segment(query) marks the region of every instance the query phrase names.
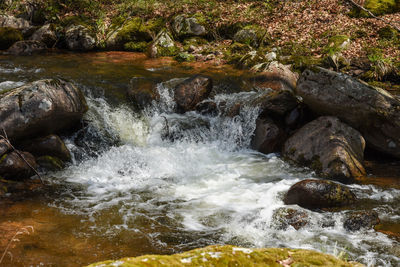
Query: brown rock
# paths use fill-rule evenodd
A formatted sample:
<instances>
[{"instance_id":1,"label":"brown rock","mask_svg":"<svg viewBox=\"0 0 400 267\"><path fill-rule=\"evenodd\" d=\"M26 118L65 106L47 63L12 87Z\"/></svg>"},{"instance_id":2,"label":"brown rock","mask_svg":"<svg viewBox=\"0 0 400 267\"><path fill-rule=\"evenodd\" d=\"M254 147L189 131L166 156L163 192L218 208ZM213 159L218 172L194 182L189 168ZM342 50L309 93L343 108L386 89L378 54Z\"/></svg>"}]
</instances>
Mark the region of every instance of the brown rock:
<instances>
[{"instance_id":1,"label":"brown rock","mask_svg":"<svg viewBox=\"0 0 400 267\"><path fill-rule=\"evenodd\" d=\"M151 105L153 101L157 101L160 97L157 91L156 84L155 82L149 79L142 77L135 77L131 79L130 86L127 91L128 98L132 101L133 104L136 108L141 109L145 108Z\"/></svg>"},{"instance_id":2,"label":"brown rock","mask_svg":"<svg viewBox=\"0 0 400 267\"><path fill-rule=\"evenodd\" d=\"M357 211L355 212L351 212L347 214L345 220L343 224L344 228L349 231L357 231L364 228L365 229L369 229L376 225L380 222L378 215L375 211Z\"/></svg>"},{"instance_id":3,"label":"brown rock","mask_svg":"<svg viewBox=\"0 0 400 267\"><path fill-rule=\"evenodd\" d=\"M12 149L8 142L5 140L4 139L0 139L0 157L7 153L8 152ZM1 132L0 135L2 135Z\"/></svg>"},{"instance_id":4,"label":"brown rock","mask_svg":"<svg viewBox=\"0 0 400 267\"><path fill-rule=\"evenodd\" d=\"M339 207L349 205L355 202L356 198L349 188L345 186L331 181L323 180L318 180L308 179L299 182L290 187L284 198L284 203L287 205L296 204L302 207L307 208L315 209L320 208Z\"/></svg>"},{"instance_id":5,"label":"brown rock","mask_svg":"<svg viewBox=\"0 0 400 267\"><path fill-rule=\"evenodd\" d=\"M292 72L289 66L274 61L270 63L266 69L259 75L253 78L253 83L255 87L262 88L270 88L274 90L285 90L294 91L296 87L297 81L299 77L298 73Z\"/></svg>"},{"instance_id":6,"label":"brown rock","mask_svg":"<svg viewBox=\"0 0 400 267\"><path fill-rule=\"evenodd\" d=\"M21 180L29 178L35 174L33 170L26 163L26 162L14 151L10 153L3 155L0 159L0 176L6 179L13 180ZM37 164L34 158L30 153L26 152L19 152L24 158L33 168L37 168Z\"/></svg>"},{"instance_id":7,"label":"brown rock","mask_svg":"<svg viewBox=\"0 0 400 267\"><path fill-rule=\"evenodd\" d=\"M365 176L365 170L363 164L363 154L365 146L365 142L360 133L349 126L343 123L338 119L334 117L320 117L304 126L293 135L285 142L283 150L283 155L287 158L301 165L306 165L316 171L321 175L328 178L345 182L349 182L354 178Z\"/></svg>"},{"instance_id":8,"label":"brown rock","mask_svg":"<svg viewBox=\"0 0 400 267\"><path fill-rule=\"evenodd\" d=\"M14 55L30 55L43 52L46 51L47 47L45 44L39 41L27 40L23 40L25 41L19 41L13 44L7 51L7 53Z\"/></svg>"},{"instance_id":9,"label":"brown rock","mask_svg":"<svg viewBox=\"0 0 400 267\"><path fill-rule=\"evenodd\" d=\"M213 85L212 79L209 77L201 75L196 75L185 80L181 83L176 86L174 90L174 97L179 111L182 112L190 111L195 109L196 105L205 99L210 95Z\"/></svg>"},{"instance_id":10,"label":"brown rock","mask_svg":"<svg viewBox=\"0 0 400 267\"><path fill-rule=\"evenodd\" d=\"M252 139L251 144L252 149L256 150L265 154L267 154L275 152L279 152L284 141L286 136L285 132L276 124L269 118L263 119L257 119L256 124L256 128Z\"/></svg>"},{"instance_id":11,"label":"brown rock","mask_svg":"<svg viewBox=\"0 0 400 267\"><path fill-rule=\"evenodd\" d=\"M370 86L355 79L347 75L319 68L305 70L299 80L296 91L303 99L304 102L315 112L321 115L330 115L335 116L361 132L370 147L393 156L400 158L400 101L389 93L381 89Z\"/></svg>"},{"instance_id":12,"label":"brown rock","mask_svg":"<svg viewBox=\"0 0 400 267\"><path fill-rule=\"evenodd\" d=\"M26 144L22 145L22 150L32 153L36 157L45 156L49 156L56 157L64 161L71 161L71 156L70 152L63 142L59 136L55 135L48 135L48 136L40 138L35 139Z\"/></svg>"}]
</instances>

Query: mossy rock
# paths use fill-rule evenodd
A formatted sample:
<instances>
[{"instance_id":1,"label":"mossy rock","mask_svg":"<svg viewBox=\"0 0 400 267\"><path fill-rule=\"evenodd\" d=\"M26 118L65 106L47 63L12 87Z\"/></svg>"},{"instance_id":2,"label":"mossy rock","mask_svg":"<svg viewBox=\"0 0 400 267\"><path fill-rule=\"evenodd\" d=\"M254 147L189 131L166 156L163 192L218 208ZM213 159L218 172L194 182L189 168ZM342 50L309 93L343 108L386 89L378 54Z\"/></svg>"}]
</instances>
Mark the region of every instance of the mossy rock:
<instances>
[{"instance_id":1,"label":"mossy rock","mask_svg":"<svg viewBox=\"0 0 400 267\"><path fill-rule=\"evenodd\" d=\"M180 62L190 62L195 60L195 59L194 55L190 54L186 52L182 52L178 54L173 58L177 61Z\"/></svg>"},{"instance_id":2,"label":"mossy rock","mask_svg":"<svg viewBox=\"0 0 400 267\"><path fill-rule=\"evenodd\" d=\"M146 21L139 17L135 17L125 24L118 33L116 38L117 42L123 44L133 42L151 42L158 32L163 28L165 24L162 19L154 19Z\"/></svg>"},{"instance_id":3,"label":"mossy rock","mask_svg":"<svg viewBox=\"0 0 400 267\"><path fill-rule=\"evenodd\" d=\"M8 27L1 27L0 30L0 50L5 50L12 46L15 43L23 40L23 36L20 30L14 28Z\"/></svg>"},{"instance_id":4,"label":"mossy rock","mask_svg":"<svg viewBox=\"0 0 400 267\"><path fill-rule=\"evenodd\" d=\"M148 46L147 52L148 56L152 58L163 57L176 56L179 52L179 48L176 46L171 34L171 33L165 29L161 31L160 31L153 42Z\"/></svg>"},{"instance_id":5,"label":"mossy rock","mask_svg":"<svg viewBox=\"0 0 400 267\"><path fill-rule=\"evenodd\" d=\"M386 27L383 27L378 30L378 34L381 39L393 40L393 39L397 38L399 34L398 33L395 29L389 26L384 26Z\"/></svg>"},{"instance_id":6,"label":"mossy rock","mask_svg":"<svg viewBox=\"0 0 400 267\"><path fill-rule=\"evenodd\" d=\"M129 42L124 44L124 50L136 52L145 52L147 48L148 44L148 42Z\"/></svg>"},{"instance_id":7,"label":"mossy rock","mask_svg":"<svg viewBox=\"0 0 400 267\"><path fill-rule=\"evenodd\" d=\"M243 248L227 245L225 246L210 246L205 248L197 249L180 254L170 255L148 255L131 258L125 258L115 261L106 261L90 265L87 267L96 267L119 266L123 267L144 266L205 266L203 267L212 266L264 266L279 267L283 266L285 262L290 262L291 266L347 266L363 266L362 264L344 261L333 256L310 250L278 248L254 249Z\"/></svg>"},{"instance_id":8,"label":"mossy rock","mask_svg":"<svg viewBox=\"0 0 400 267\"><path fill-rule=\"evenodd\" d=\"M43 156L36 158L37 163L43 168L50 171L55 171L62 170L65 166L64 162L58 158L57 157L47 156Z\"/></svg>"},{"instance_id":9,"label":"mossy rock","mask_svg":"<svg viewBox=\"0 0 400 267\"><path fill-rule=\"evenodd\" d=\"M400 1L396 0L366 0L363 6L365 8L370 11L375 15L378 16L386 14L398 12L400 9ZM356 7L350 13L351 16L358 17L370 17L370 15L366 12Z\"/></svg>"}]
</instances>

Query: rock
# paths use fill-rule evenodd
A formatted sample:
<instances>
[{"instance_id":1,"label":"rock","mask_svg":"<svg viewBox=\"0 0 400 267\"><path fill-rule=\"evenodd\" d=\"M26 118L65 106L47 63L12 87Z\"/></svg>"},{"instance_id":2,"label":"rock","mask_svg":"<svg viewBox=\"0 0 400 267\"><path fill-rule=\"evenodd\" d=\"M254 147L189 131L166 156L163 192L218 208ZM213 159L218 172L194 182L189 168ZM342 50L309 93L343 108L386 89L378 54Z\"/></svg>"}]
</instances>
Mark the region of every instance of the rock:
<instances>
[{"instance_id":1,"label":"rock","mask_svg":"<svg viewBox=\"0 0 400 267\"><path fill-rule=\"evenodd\" d=\"M233 39L234 39L235 42L241 43L253 46L254 47L258 45L258 40L257 33L252 29L241 29L235 34Z\"/></svg>"},{"instance_id":2,"label":"rock","mask_svg":"<svg viewBox=\"0 0 400 267\"><path fill-rule=\"evenodd\" d=\"M50 48L54 46L57 40L57 36L53 28L54 26L50 24L46 24L33 33L33 34L30 38L30 40L39 41L45 44L46 44L46 46Z\"/></svg>"},{"instance_id":3,"label":"rock","mask_svg":"<svg viewBox=\"0 0 400 267\"><path fill-rule=\"evenodd\" d=\"M276 227L281 230L285 230L290 226L291 226L297 230L304 227L305 226L309 223L309 216L307 212L299 210L288 208L280 208L276 210L275 209L273 217L276 222Z\"/></svg>"},{"instance_id":4,"label":"rock","mask_svg":"<svg viewBox=\"0 0 400 267\"><path fill-rule=\"evenodd\" d=\"M43 52L47 50L47 46L43 43L38 41L28 40L23 40L25 41L20 41L13 44L7 51L8 54L23 56L35 54Z\"/></svg>"},{"instance_id":5,"label":"rock","mask_svg":"<svg viewBox=\"0 0 400 267\"><path fill-rule=\"evenodd\" d=\"M177 37L181 38L193 36L203 36L207 34L205 27L199 24L197 19L194 17L187 17L183 15L178 15L173 19L172 26L174 32Z\"/></svg>"},{"instance_id":6,"label":"rock","mask_svg":"<svg viewBox=\"0 0 400 267\"><path fill-rule=\"evenodd\" d=\"M283 155L288 159L311 168L321 175L330 179L338 180L344 182L348 182L355 178L363 177L366 173L363 164L363 157L365 146L365 142L360 133L334 117L320 117L304 126L300 129L285 142L283 150Z\"/></svg>"},{"instance_id":7,"label":"rock","mask_svg":"<svg viewBox=\"0 0 400 267\"><path fill-rule=\"evenodd\" d=\"M330 115L335 116L361 132L366 141L368 146L374 149L396 157L400 159L400 101L384 90L370 86L355 79L347 75L331 71L321 68L317 68L313 70L309 69L303 72L298 82L296 91L303 99L304 103L308 105L315 113L322 115Z\"/></svg>"},{"instance_id":8,"label":"rock","mask_svg":"<svg viewBox=\"0 0 400 267\"><path fill-rule=\"evenodd\" d=\"M60 79L48 79L46 80L41 80L27 84L4 93L0 94L0 129L5 129L8 135L11 140L18 140L37 137L74 127L78 124L82 117L87 110L86 102L83 93L71 83Z\"/></svg>"},{"instance_id":9,"label":"rock","mask_svg":"<svg viewBox=\"0 0 400 267\"><path fill-rule=\"evenodd\" d=\"M354 267L362 267L363 265L358 263L345 261L339 259L331 255L325 254L312 250L293 249L281 248L243 248L227 245L223 246L218 245L195 249L180 254L170 255L146 255L138 257L132 257L120 259L116 261L114 260L105 261L89 265L88 267L93 267L100 266L104 267L121 266L175 266L179 267L184 266L317 266L317 265L329 267L339 266Z\"/></svg>"},{"instance_id":10,"label":"rock","mask_svg":"<svg viewBox=\"0 0 400 267\"><path fill-rule=\"evenodd\" d=\"M40 167L50 171L57 171L62 170L65 166L64 162L58 158L57 157L47 156L42 156L35 159Z\"/></svg>"},{"instance_id":11,"label":"rock","mask_svg":"<svg viewBox=\"0 0 400 267\"><path fill-rule=\"evenodd\" d=\"M8 154L4 154L0 159L0 176L6 179L11 180L21 180L29 178L35 174L33 170L26 163L17 153L18 152L14 151ZM34 157L30 153L26 152L19 152L24 158L33 168L38 168Z\"/></svg>"},{"instance_id":12,"label":"rock","mask_svg":"<svg viewBox=\"0 0 400 267\"><path fill-rule=\"evenodd\" d=\"M70 152L63 141L59 136L53 134L47 136L35 139L19 146L23 150L32 153L36 157L45 156L49 156L56 157L64 161L71 161L71 156Z\"/></svg>"},{"instance_id":13,"label":"rock","mask_svg":"<svg viewBox=\"0 0 400 267\"><path fill-rule=\"evenodd\" d=\"M8 27L21 30L23 33L30 30L31 27L30 22L22 18L17 18L13 16L5 15L0 15L0 27Z\"/></svg>"},{"instance_id":14,"label":"rock","mask_svg":"<svg viewBox=\"0 0 400 267\"><path fill-rule=\"evenodd\" d=\"M343 225L346 230L351 231L357 231L364 228L365 229L370 229L374 226L378 224L379 224L380 221L378 215L375 211L358 211L356 212L350 212L350 213L346 215Z\"/></svg>"},{"instance_id":15,"label":"rock","mask_svg":"<svg viewBox=\"0 0 400 267\"><path fill-rule=\"evenodd\" d=\"M252 105L256 105L260 107L261 111L261 116L262 118L269 115L284 116L298 106L299 102L292 92L288 91L264 91L264 93L259 97L255 99Z\"/></svg>"},{"instance_id":16,"label":"rock","mask_svg":"<svg viewBox=\"0 0 400 267\"><path fill-rule=\"evenodd\" d=\"M72 25L66 29L65 34L65 39L68 49L72 50L87 51L92 50L95 46L96 42L95 39L87 28L81 25Z\"/></svg>"},{"instance_id":17,"label":"rock","mask_svg":"<svg viewBox=\"0 0 400 267\"><path fill-rule=\"evenodd\" d=\"M11 150L12 150L12 148L9 143L5 140L4 139L0 139L0 157L2 156ZM0 133L0 135L3 135L3 133Z\"/></svg>"},{"instance_id":18,"label":"rock","mask_svg":"<svg viewBox=\"0 0 400 267\"><path fill-rule=\"evenodd\" d=\"M148 50L148 56L152 58L162 57L167 56L173 56L177 54L178 50L173 39L171 35L168 31L164 30L162 30L156 37L154 41L149 45Z\"/></svg>"},{"instance_id":19,"label":"rock","mask_svg":"<svg viewBox=\"0 0 400 267\"><path fill-rule=\"evenodd\" d=\"M267 117L263 119L257 119L256 124L256 128L251 143L251 148L260 152L267 154L275 152L279 152L284 141L286 136L285 132L273 121Z\"/></svg>"},{"instance_id":20,"label":"rock","mask_svg":"<svg viewBox=\"0 0 400 267\"><path fill-rule=\"evenodd\" d=\"M263 73L253 78L253 82L256 87L261 88L270 88L274 90L285 90L294 91L296 87L297 81L299 77L298 73L292 72L289 65L284 65L276 61L272 61L274 62L269 63L266 67L262 69Z\"/></svg>"},{"instance_id":21,"label":"rock","mask_svg":"<svg viewBox=\"0 0 400 267\"><path fill-rule=\"evenodd\" d=\"M208 97L213 87L213 82L211 78L206 76L200 75L195 75L185 80L174 88L174 97L179 111L182 112L190 111L195 109L196 105Z\"/></svg>"},{"instance_id":22,"label":"rock","mask_svg":"<svg viewBox=\"0 0 400 267\"><path fill-rule=\"evenodd\" d=\"M157 90L156 85L154 81L144 77L135 77L131 79L130 86L128 89L127 93L129 100L131 100L137 109L143 109L151 105L153 101L157 101L160 97Z\"/></svg>"},{"instance_id":23,"label":"rock","mask_svg":"<svg viewBox=\"0 0 400 267\"><path fill-rule=\"evenodd\" d=\"M323 180L319 180L307 179L297 183L290 187L284 198L284 203L287 205L296 204L302 207L307 208L314 209L336 207L340 207L348 205L354 203L356 199L355 195L351 192L349 188L343 185L331 181Z\"/></svg>"},{"instance_id":24,"label":"rock","mask_svg":"<svg viewBox=\"0 0 400 267\"><path fill-rule=\"evenodd\" d=\"M0 30L0 50L5 50L12 46L15 43L24 39L20 30L9 27L1 27Z\"/></svg>"}]
</instances>

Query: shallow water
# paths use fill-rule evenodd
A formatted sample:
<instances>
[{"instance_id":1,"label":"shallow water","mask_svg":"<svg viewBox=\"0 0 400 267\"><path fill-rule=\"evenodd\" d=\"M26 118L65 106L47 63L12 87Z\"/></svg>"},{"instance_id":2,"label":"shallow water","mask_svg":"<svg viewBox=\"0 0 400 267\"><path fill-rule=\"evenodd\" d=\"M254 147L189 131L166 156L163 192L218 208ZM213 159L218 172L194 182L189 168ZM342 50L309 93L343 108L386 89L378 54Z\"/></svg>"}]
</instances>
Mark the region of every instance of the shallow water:
<instances>
[{"instance_id":1,"label":"shallow water","mask_svg":"<svg viewBox=\"0 0 400 267\"><path fill-rule=\"evenodd\" d=\"M222 66L212 67L205 65L179 65L169 60L147 60L141 54L123 53L93 53L89 54L55 54L43 56L14 58L0 57L0 92L40 78L62 77L73 81L85 91L89 106L85 119L87 123L85 128L64 138L74 157L73 163L61 172L47 174L45 178L47 186L31 193L22 200L12 195L0 205L0 252L5 247L13 232L23 227L30 229L19 236L20 242L13 242L4 262L7 266L77 266L103 260L154 253L169 254L213 244L232 244L250 247L285 247L313 249L346 257L373 266L397 266L400 261L400 244L395 234L400 223L400 189L380 185L351 185L360 200L352 209L357 210L372 209L378 212L382 221L381 232L366 230L350 233L343 228L342 223L346 211L308 211L294 205L289 207L307 212L310 223L298 231L290 227L282 231L275 213L279 208L286 207L281 199L291 185L303 179L317 177L311 171L294 167L283 161L275 154L263 155L248 148L258 112L257 108L244 108L238 116L231 118L220 116L204 116L194 112L175 114L170 87L173 79L187 77L194 73L208 74L215 79L216 100L230 103L232 99L246 99L256 97L257 91L237 93L242 88L252 88L251 75ZM160 101L141 114L133 112L124 94L133 76L144 76L159 82L158 89L162 97Z\"/></svg>"}]
</instances>

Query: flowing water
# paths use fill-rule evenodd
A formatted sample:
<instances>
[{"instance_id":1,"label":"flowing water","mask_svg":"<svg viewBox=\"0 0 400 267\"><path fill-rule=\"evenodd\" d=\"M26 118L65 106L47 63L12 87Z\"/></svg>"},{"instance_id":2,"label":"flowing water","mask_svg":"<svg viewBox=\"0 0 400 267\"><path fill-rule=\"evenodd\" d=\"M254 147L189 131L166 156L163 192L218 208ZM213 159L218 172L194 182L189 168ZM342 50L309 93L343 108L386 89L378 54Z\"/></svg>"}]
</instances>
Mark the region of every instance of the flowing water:
<instances>
[{"instance_id":1,"label":"flowing water","mask_svg":"<svg viewBox=\"0 0 400 267\"><path fill-rule=\"evenodd\" d=\"M4 248L14 230L25 227L30 232L19 235L20 242L13 243L4 263L8 266L77 266L101 260L154 253L169 254L213 244L231 244L249 247L285 247L313 249L342 256L373 266L397 266L400 262L400 240L396 239L400 223L400 188L374 185L350 185L360 200L351 210L376 210L386 230L395 236L372 230L348 232L343 228L343 220L347 211L336 210L313 212L294 205L289 207L308 213L309 223L299 230L282 227L277 211L284 207L283 196L290 186L303 179L317 177L311 171L289 165L276 154L264 155L250 149L250 142L259 110L255 107L244 107L238 116L231 118L220 115L206 116L194 112L175 114L171 86L177 81L194 73L204 73L214 77L215 101L224 101L228 106L239 99L243 102L258 96L256 91L237 93L242 88L251 88L251 75L224 67L178 65L167 60L145 60L142 55L123 53L94 53L90 54L58 54L21 58L0 57L0 91L16 87L33 80L44 78L61 77L71 80L84 90L89 106L85 126L77 132L63 137L73 154L73 162L63 171L46 174L45 179L49 186L32 192L22 199L12 197L0 204L0 232L6 233L0 242L0 248ZM134 112L125 97L125 92L133 76L144 76L158 82L157 88L162 98L142 113Z\"/></svg>"}]
</instances>

